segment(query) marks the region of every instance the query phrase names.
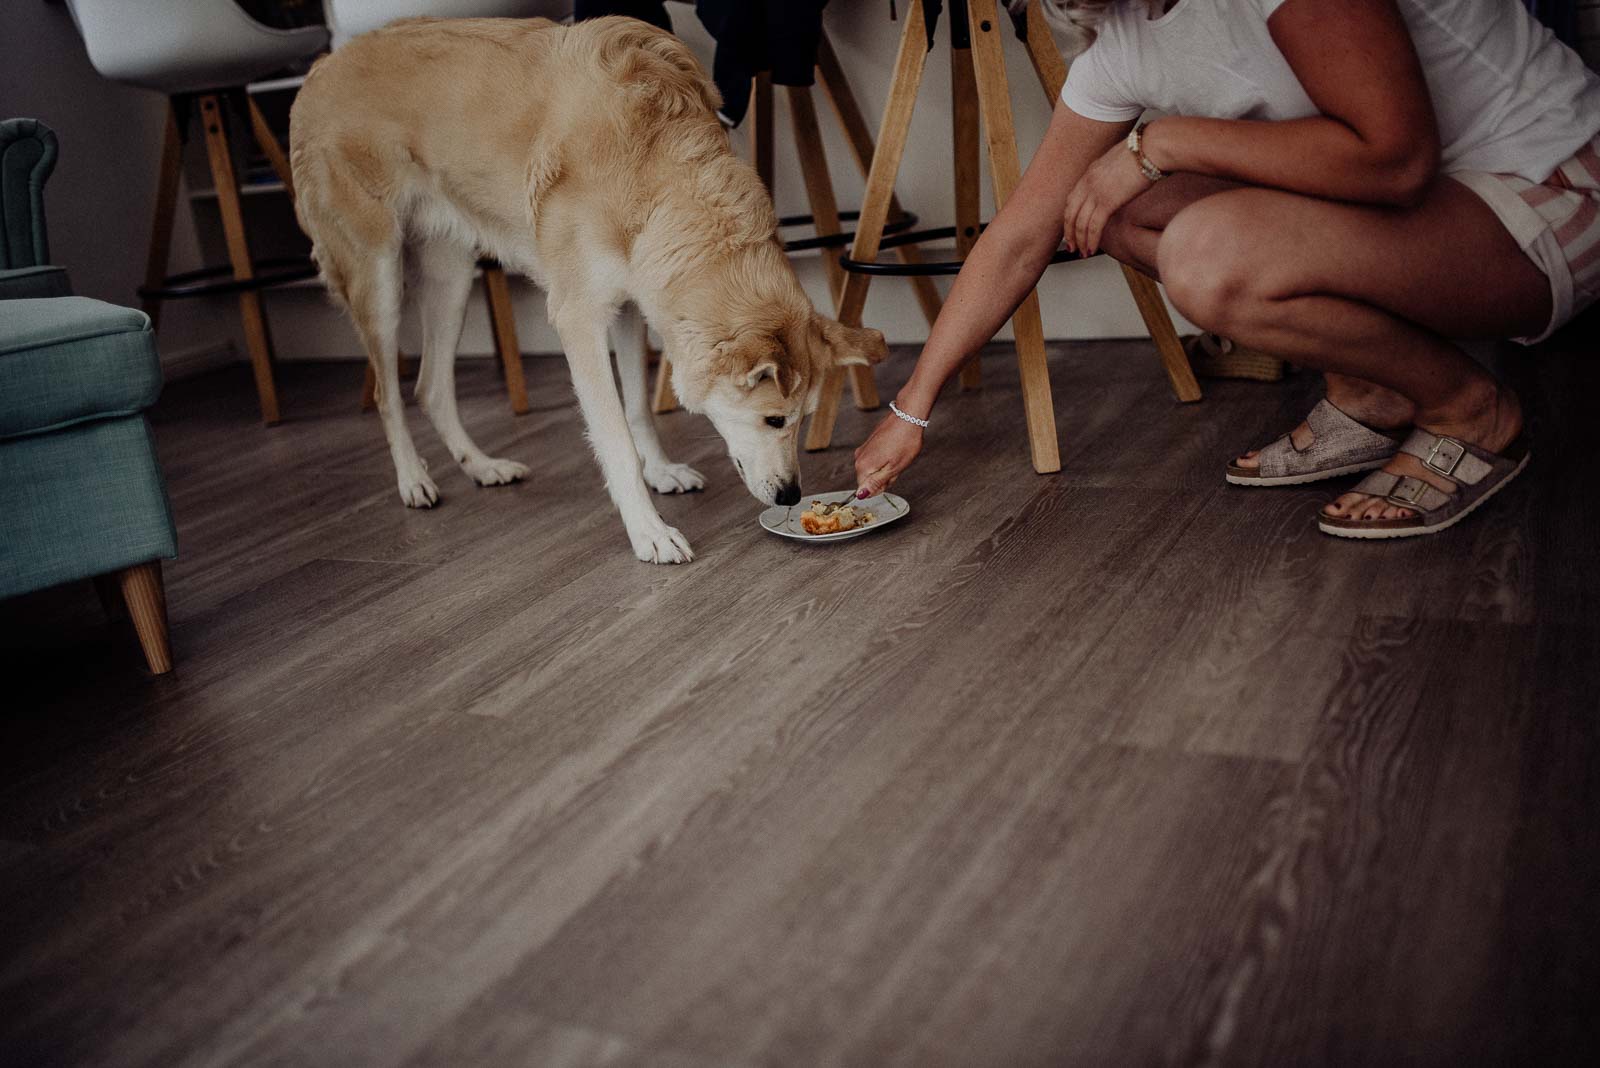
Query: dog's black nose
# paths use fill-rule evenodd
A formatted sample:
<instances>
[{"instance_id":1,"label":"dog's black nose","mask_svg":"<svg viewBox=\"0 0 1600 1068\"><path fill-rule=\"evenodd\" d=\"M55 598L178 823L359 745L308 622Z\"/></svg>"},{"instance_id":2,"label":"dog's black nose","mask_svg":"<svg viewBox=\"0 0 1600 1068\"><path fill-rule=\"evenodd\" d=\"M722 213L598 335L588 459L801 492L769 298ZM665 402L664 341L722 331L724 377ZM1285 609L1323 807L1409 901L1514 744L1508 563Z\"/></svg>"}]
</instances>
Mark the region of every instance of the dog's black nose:
<instances>
[{"instance_id":1,"label":"dog's black nose","mask_svg":"<svg viewBox=\"0 0 1600 1068\"><path fill-rule=\"evenodd\" d=\"M798 503L801 498L801 491L798 482L790 481L779 487L775 499L775 504L787 506Z\"/></svg>"}]
</instances>

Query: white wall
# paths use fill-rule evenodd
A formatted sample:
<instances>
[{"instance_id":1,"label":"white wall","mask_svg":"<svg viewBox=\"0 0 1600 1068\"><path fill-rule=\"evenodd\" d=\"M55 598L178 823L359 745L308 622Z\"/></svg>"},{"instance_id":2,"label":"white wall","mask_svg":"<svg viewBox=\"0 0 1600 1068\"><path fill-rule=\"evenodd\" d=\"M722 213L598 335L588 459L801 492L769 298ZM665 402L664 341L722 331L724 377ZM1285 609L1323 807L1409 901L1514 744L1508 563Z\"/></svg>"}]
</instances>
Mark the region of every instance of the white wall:
<instances>
[{"instance_id":1,"label":"white wall","mask_svg":"<svg viewBox=\"0 0 1600 1068\"><path fill-rule=\"evenodd\" d=\"M77 293L120 304L137 305L136 288L143 279L166 101L160 94L109 83L93 72L65 5L33 0L5 0L0 5L0 118L29 117L41 120L58 134L61 149L55 171L44 189L52 260L67 267ZM235 327L229 304L212 301L186 301L171 304L164 312L160 339L164 359L170 364L231 344ZM174 236L171 270L176 271L199 265L197 245L188 213L180 208Z\"/></svg>"}]
</instances>

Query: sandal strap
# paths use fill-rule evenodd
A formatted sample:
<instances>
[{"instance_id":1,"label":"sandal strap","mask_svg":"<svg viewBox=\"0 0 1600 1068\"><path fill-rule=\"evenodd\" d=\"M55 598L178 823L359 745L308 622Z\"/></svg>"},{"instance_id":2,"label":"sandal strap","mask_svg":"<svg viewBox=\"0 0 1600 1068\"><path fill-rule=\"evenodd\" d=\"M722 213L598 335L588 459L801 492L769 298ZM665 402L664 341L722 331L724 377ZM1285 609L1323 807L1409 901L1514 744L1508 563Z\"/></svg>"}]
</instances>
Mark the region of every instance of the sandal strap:
<instances>
[{"instance_id":1,"label":"sandal strap","mask_svg":"<svg viewBox=\"0 0 1600 1068\"><path fill-rule=\"evenodd\" d=\"M1504 459L1477 447L1454 438L1434 434L1418 427L1401 445L1399 451L1417 458L1430 470L1457 483L1471 486L1476 485L1494 471L1497 463L1505 463Z\"/></svg>"},{"instance_id":2,"label":"sandal strap","mask_svg":"<svg viewBox=\"0 0 1600 1068\"><path fill-rule=\"evenodd\" d=\"M1284 435L1258 451L1260 470L1263 477L1283 477L1389 458L1393 455L1396 445L1394 439L1359 422L1324 398L1308 414L1305 420L1313 435L1313 441L1303 450L1295 448L1291 435Z\"/></svg>"},{"instance_id":3,"label":"sandal strap","mask_svg":"<svg viewBox=\"0 0 1600 1068\"><path fill-rule=\"evenodd\" d=\"M1354 487L1353 492L1384 498L1397 505L1411 509L1425 515L1435 512L1451 503L1455 495L1438 489L1426 480L1412 476L1403 476L1381 470L1370 473Z\"/></svg>"}]
</instances>

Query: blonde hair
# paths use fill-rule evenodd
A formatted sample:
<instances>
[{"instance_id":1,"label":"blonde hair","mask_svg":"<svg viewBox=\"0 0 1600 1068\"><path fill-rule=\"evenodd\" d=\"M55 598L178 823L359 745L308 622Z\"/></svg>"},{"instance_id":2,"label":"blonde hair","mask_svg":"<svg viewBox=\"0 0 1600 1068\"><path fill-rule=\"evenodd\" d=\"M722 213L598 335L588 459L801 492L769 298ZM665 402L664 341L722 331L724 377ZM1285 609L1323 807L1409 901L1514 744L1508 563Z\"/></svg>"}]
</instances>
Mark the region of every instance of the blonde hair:
<instances>
[{"instance_id":1,"label":"blonde hair","mask_svg":"<svg viewBox=\"0 0 1600 1068\"><path fill-rule=\"evenodd\" d=\"M1048 21L1066 37L1068 55L1079 53L1089 47L1097 36L1099 26L1115 8L1130 0L1041 0L1042 9Z\"/></svg>"}]
</instances>

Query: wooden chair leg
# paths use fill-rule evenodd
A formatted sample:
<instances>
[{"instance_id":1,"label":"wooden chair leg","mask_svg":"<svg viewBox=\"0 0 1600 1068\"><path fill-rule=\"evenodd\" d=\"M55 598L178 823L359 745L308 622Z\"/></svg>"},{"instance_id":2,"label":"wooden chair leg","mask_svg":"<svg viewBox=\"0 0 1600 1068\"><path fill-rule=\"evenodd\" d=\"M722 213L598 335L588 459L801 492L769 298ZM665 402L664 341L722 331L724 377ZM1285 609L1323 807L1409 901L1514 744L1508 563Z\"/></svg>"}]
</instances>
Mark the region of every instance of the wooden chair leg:
<instances>
[{"instance_id":1,"label":"wooden chair leg","mask_svg":"<svg viewBox=\"0 0 1600 1068\"><path fill-rule=\"evenodd\" d=\"M250 121L255 140L276 175L283 184L289 197L293 200L295 193L292 173L289 161L268 122L253 98L246 94L246 98Z\"/></svg>"},{"instance_id":2,"label":"wooden chair leg","mask_svg":"<svg viewBox=\"0 0 1600 1068\"><path fill-rule=\"evenodd\" d=\"M180 179L182 144L175 106L169 101L167 112L145 276L145 289L161 288L166 279L175 211ZM142 310L149 316L153 330L158 328L162 302L157 298L145 297L142 301Z\"/></svg>"},{"instance_id":3,"label":"wooden chair leg","mask_svg":"<svg viewBox=\"0 0 1600 1068\"><path fill-rule=\"evenodd\" d=\"M208 93L199 99L200 116L206 139L210 168L216 190L234 279L243 281L253 279L253 266L248 246L239 191L231 156L224 118L217 95ZM271 346L259 290L246 290L239 293L239 307L249 356L254 374L263 422L270 426L280 421L278 399L271 363Z\"/></svg>"},{"instance_id":4,"label":"wooden chair leg","mask_svg":"<svg viewBox=\"0 0 1600 1068\"><path fill-rule=\"evenodd\" d=\"M815 232L820 236L842 233L835 194L827 165L826 152L809 87L788 87L787 92L796 147L811 210ZM871 367L851 366L850 377L856 406L863 411L878 408L880 403ZM822 249L835 313L842 293L846 275L840 264L841 249Z\"/></svg>"},{"instance_id":5,"label":"wooden chair leg","mask_svg":"<svg viewBox=\"0 0 1600 1068\"><path fill-rule=\"evenodd\" d=\"M825 31L819 39L818 56L818 79L844 133L860 172L865 177L870 173L875 147L871 131L857 103ZM942 308L942 300L931 276L911 276L913 291L929 326L933 326ZM895 256L904 264L919 264L923 261L920 251L913 244L895 247ZM889 213L891 218L900 219L904 212L897 198L891 194Z\"/></svg>"},{"instance_id":6,"label":"wooden chair leg","mask_svg":"<svg viewBox=\"0 0 1600 1068\"><path fill-rule=\"evenodd\" d=\"M995 0L969 0L968 9L977 90L983 117L997 211L1004 206L1020 180L1020 169ZM1033 466L1039 474L1060 471L1059 451L1037 291L1030 293L1014 314L1012 322L1018 357Z\"/></svg>"},{"instance_id":7,"label":"wooden chair leg","mask_svg":"<svg viewBox=\"0 0 1600 1068\"><path fill-rule=\"evenodd\" d=\"M150 671L158 675L172 671L172 660L168 634L168 621L160 561L153 561L125 569L117 573L118 584Z\"/></svg>"},{"instance_id":8,"label":"wooden chair leg","mask_svg":"<svg viewBox=\"0 0 1600 1068\"><path fill-rule=\"evenodd\" d=\"M979 139L979 104L971 49L951 47L952 127L956 248L958 258L965 260L977 240L981 221ZM978 357L974 355L960 369L960 384L962 389L975 389L981 387L981 371Z\"/></svg>"},{"instance_id":9,"label":"wooden chair leg","mask_svg":"<svg viewBox=\"0 0 1600 1068\"><path fill-rule=\"evenodd\" d=\"M1147 328L1153 339L1173 390L1179 400L1186 403L1201 400L1202 394L1156 281L1123 264L1123 275ZM1067 74L1067 66L1055 45L1038 0L1032 0L1027 7L1029 56L1042 88L1052 105L1058 100Z\"/></svg>"},{"instance_id":10,"label":"wooden chair leg","mask_svg":"<svg viewBox=\"0 0 1600 1068\"><path fill-rule=\"evenodd\" d=\"M926 59L921 0L910 0L891 78L891 86L867 180L850 258L868 262L876 259L894 195L893 186L903 157ZM804 447L811 451L829 447L843 387L843 375L834 371L823 386L819 406L808 427ZM863 274L848 274L839 302L838 320L849 325L861 325L870 276Z\"/></svg>"},{"instance_id":11,"label":"wooden chair leg","mask_svg":"<svg viewBox=\"0 0 1600 1068\"><path fill-rule=\"evenodd\" d=\"M494 334L496 349L501 361L511 409L514 415L526 414L530 410L514 313L507 277L502 267L496 264L483 268L482 274L491 327Z\"/></svg>"}]
</instances>

